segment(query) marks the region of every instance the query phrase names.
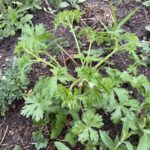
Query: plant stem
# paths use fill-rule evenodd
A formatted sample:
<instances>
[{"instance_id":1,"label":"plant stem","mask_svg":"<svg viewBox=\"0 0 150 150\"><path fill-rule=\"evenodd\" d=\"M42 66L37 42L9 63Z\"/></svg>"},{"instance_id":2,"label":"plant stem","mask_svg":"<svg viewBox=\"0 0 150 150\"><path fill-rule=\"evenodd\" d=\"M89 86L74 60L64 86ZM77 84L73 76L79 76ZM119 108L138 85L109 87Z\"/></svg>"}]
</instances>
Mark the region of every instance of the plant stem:
<instances>
[{"instance_id":1,"label":"plant stem","mask_svg":"<svg viewBox=\"0 0 150 150\"><path fill-rule=\"evenodd\" d=\"M23 48L27 53L31 55L35 58L37 58L35 59L39 62L41 62L51 67L55 68L55 66L41 58L37 56L30 51L24 47Z\"/></svg>"},{"instance_id":2,"label":"plant stem","mask_svg":"<svg viewBox=\"0 0 150 150\"><path fill-rule=\"evenodd\" d=\"M72 24L69 23L69 27L71 32L73 35L76 45L78 52L79 56L81 53L81 52L79 44L75 33L73 28ZM81 60L82 65L84 65L83 61Z\"/></svg>"},{"instance_id":3,"label":"plant stem","mask_svg":"<svg viewBox=\"0 0 150 150\"><path fill-rule=\"evenodd\" d=\"M91 56L90 55L92 44L93 42L91 40L89 45L87 57ZM88 66L88 62L87 61L86 66Z\"/></svg>"},{"instance_id":4,"label":"plant stem","mask_svg":"<svg viewBox=\"0 0 150 150\"><path fill-rule=\"evenodd\" d=\"M117 50L115 49L109 54L101 61L95 66L96 69L100 66L112 56Z\"/></svg>"},{"instance_id":5,"label":"plant stem","mask_svg":"<svg viewBox=\"0 0 150 150\"><path fill-rule=\"evenodd\" d=\"M78 79L74 81L71 85L69 89L72 90L72 88L81 80Z\"/></svg>"},{"instance_id":6,"label":"plant stem","mask_svg":"<svg viewBox=\"0 0 150 150\"><path fill-rule=\"evenodd\" d=\"M116 144L115 148L112 149L115 150L122 144L122 143L120 140L117 145Z\"/></svg>"},{"instance_id":7,"label":"plant stem","mask_svg":"<svg viewBox=\"0 0 150 150\"><path fill-rule=\"evenodd\" d=\"M103 59L94 67L96 68L97 70L99 66L100 66L105 62L115 53L119 50L121 49L119 48L118 47L118 41L119 40L115 39L116 43L115 41L115 46L114 50Z\"/></svg>"},{"instance_id":8,"label":"plant stem","mask_svg":"<svg viewBox=\"0 0 150 150\"><path fill-rule=\"evenodd\" d=\"M58 44L56 45L69 57L76 66L78 66L78 65L74 59L69 55L63 47Z\"/></svg>"},{"instance_id":9,"label":"plant stem","mask_svg":"<svg viewBox=\"0 0 150 150\"><path fill-rule=\"evenodd\" d=\"M48 53L46 52L42 52L42 51L40 52L46 55L56 63L56 66L57 64L60 68L61 66L57 60Z\"/></svg>"}]
</instances>

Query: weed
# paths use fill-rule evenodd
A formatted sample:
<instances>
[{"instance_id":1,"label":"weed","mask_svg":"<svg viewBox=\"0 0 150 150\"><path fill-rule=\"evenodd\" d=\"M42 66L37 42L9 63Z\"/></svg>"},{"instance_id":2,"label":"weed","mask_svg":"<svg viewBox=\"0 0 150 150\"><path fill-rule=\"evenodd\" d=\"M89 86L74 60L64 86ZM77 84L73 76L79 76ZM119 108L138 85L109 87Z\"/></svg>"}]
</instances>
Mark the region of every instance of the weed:
<instances>
[{"instance_id":1,"label":"weed","mask_svg":"<svg viewBox=\"0 0 150 150\"><path fill-rule=\"evenodd\" d=\"M78 10L65 11L58 13L54 22L56 30L60 25L64 28L68 28L73 37L76 48L76 54L72 57L66 50L65 45L55 40L51 34L45 32L41 24L42 33L37 33L38 36L33 36L23 29L24 31L20 39L16 48L16 52L20 57L20 62L24 62L24 68L35 63L41 63L45 66L49 67L50 75L41 77L39 79L36 83L33 90L31 91L25 96L25 104L22 109L21 114L27 117L32 117L33 120L39 123L44 124L50 123L52 128L51 135L51 139L56 139L61 133L64 128L67 130L64 141L70 144L75 144L78 142L85 145L86 149L97 149L95 148L116 150L123 149L127 150L136 148L140 150L143 142L146 150L150 148L148 141L150 137L149 130L149 118L147 114L149 110L150 84L144 75L138 75L134 74L132 69L121 72L119 70L108 67L103 67L108 64L111 57L116 53L127 53L136 64L143 65L143 63L140 58L136 53L136 50L140 42L138 38L135 34L128 33L121 29L122 25L127 22L130 17L136 12L137 9L132 12L120 22L115 18L114 26L109 28L105 26L105 30L101 32L95 32L91 27L80 29L73 25L78 23L83 13ZM100 109L103 109L106 113L110 114L110 118L114 125L119 123L122 124L122 129L121 134L116 135L115 140L110 137L108 132L103 131L103 119L106 119L101 116ZM60 63L55 56L48 51L46 43L49 38L50 44L54 42L56 51L68 55L74 66L73 71L75 75L71 74L67 66ZM132 144L130 140L129 140L132 135L137 135L139 138L139 144ZM82 36L86 36L88 45L84 48L79 41ZM39 26L30 26L26 25L25 29L29 28L29 32L36 34L36 30ZM54 143L58 149L67 149L69 148L59 142ZM142 101L132 95L135 90L138 95L143 97ZM95 44L101 44L104 46L99 49L95 49ZM105 70L107 76L103 76L100 72L101 69ZM124 88L125 83L131 86L131 90ZM26 44L28 37L34 40L30 40L31 44ZM105 48L106 44L108 41L112 44L109 47ZM43 37L36 40L33 39L36 37ZM101 34L108 38L105 40Z\"/></svg>"},{"instance_id":2,"label":"weed","mask_svg":"<svg viewBox=\"0 0 150 150\"><path fill-rule=\"evenodd\" d=\"M11 0L7 1L1 0L0 3L0 35L0 39L7 37L11 35L15 35L15 32L19 29L21 29L24 24L30 22L33 17L34 16L30 14L26 11L35 9L41 9L40 4L41 6L41 1L37 0L31 0L33 1L27 0L28 1L22 0L19 2L20 1L15 1Z\"/></svg>"},{"instance_id":3,"label":"weed","mask_svg":"<svg viewBox=\"0 0 150 150\"><path fill-rule=\"evenodd\" d=\"M9 64L9 68L3 72L1 70L0 79L0 96L1 94L0 101L0 114L1 116L5 115L5 113L8 109L11 103L22 98L23 97L24 89L25 91L27 84L27 80L26 83L22 83L19 78L18 67L17 60L16 59L12 59Z\"/></svg>"}]
</instances>

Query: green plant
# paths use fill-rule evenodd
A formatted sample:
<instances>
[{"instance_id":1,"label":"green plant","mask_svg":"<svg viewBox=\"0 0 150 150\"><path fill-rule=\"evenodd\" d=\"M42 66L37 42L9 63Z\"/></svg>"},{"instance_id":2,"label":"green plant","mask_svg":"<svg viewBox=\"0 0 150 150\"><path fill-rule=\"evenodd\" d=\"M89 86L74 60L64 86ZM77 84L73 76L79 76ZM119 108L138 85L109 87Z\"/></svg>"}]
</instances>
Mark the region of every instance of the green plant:
<instances>
[{"instance_id":1,"label":"green plant","mask_svg":"<svg viewBox=\"0 0 150 150\"><path fill-rule=\"evenodd\" d=\"M18 145L14 145L16 146L12 149L15 150L22 150L20 146Z\"/></svg>"},{"instance_id":2,"label":"green plant","mask_svg":"<svg viewBox=\"0 0 150 150\"><path fill-rule=\"evenodd\" d=\"M11 59L8 65L8 69L4 71L1 70L0 75L0 106L0 116L6 115L5 114L5 113L8 109L11 103L15 101L16 100L22 99L24 91L25 90L27 85L27 81L24 83L21 82L19 78L18 67L18 61L15 57L14 59Z\"/></svg>"},{"instance_id":3,"label":"green plant","mask_svg":"<svg viewBox=\"0 0 150 150\"><path fill-rule=\"evenodd\" d=\"M145 0L142 4L148 7L150 6L150 0Z\"/></svg>"},{"instance_id":4,"label":"green plant","mask_svg":"<svg viewBox=\"0 0 150 150\"><path fill-rule=\"evenodd\" d=\"M80 9L79 3L80 4L86 1L87 0L50 0L51 3L57 8L65 8L69 7L73 8Z\"/></svg>"},{"instance_id":5,"label":"green plant","mask_svg":"<svg viewBox=\"0 0 150 150\"><path fill-rule=\"evenodd\" d=\"M130 17L135 13L137 9L132 12L121 21L117 21L115 13L113 8L114 20L114 26L109 28L104 25L105 30L101 32L97 32L89 27L81 29L77 28L74 23L78 24L79 21L83 13L78 10L65 11L57 14L54 22L56 30L60 25L64 28L68 28L74 39L76 52L72 57L66 50L66 45L57 41L48 36L46 40L38 42L38 40L32 40L36 42L30 46L25 44L26 42L26 34L23 34L18 43L16 48L16 52L20 57L20 62L24 62L24 66L26 66L37 63L41 63L43 67L47 66L50 70L50 74L39 78L34 87L25 97L25 104L22 109L21 114L27 117L32 117L32 119L40 124L46 124L50 123L52 128L50 135L52 139L56 139L61 133L64 128L66 130L65 134L64 141L72 145L79 142L85 146L87 150L96 149L98 145L102 149L125 150L129 150L135 147L141 148L141 144L144 140L146 150L150 147L148 142L149 136L148 127L149 129L149 120L147 115L149 111L150 83L144 75L137 75L135 70L129 69L122 72L116 69L112 69L111 67L103 67L109 64L111 57L116 53L122 54L127 53L132 60L136 65L144 65L140 58L136 53L136 50L140 43L138 37L134 34L128 33L121 29L122 25L127 22ZM103 124L104 117L102 117L101 110L110 115L110 119L113 123L115 125L119 123L122 125L122 131L117 133L115 140L105 131L103 131ZM68 57L74 66L72 69L73 74L67 65L64 57L64 64L60 63L55 56L50 53L47 49L49 47L41 46L50 38L50 46L54 41L57 52ZM135 144L130 141L131 136L135 135L139 137L139 144ZM85 46L80 41L81 37L86 37ZM67 149L62 143L55 143L57 147L64 147ZM21 71L22 73L26 67L21 67ZM36 26L31 28L36 32ZM105 71L106 75L105 76L100 71ZM125 85L129 85L130 88L125 88ZM134 96L134 91L139 97ZM28 38L33 37L29 33ZM95 48L99 45L100 49ZM50 50L54 50L52 46ZM108 41L110 46L107 46Z\"/></svg>"},{"instance_id":6,"label":"green plant","mask_svg":"<svg viewBox=\"0 0 150 150\"><path fill-rule=\"evenodd\" d=\"M80 9L79 4L80 4L86 1L87 0L67 0L60 3L60 8L64 8L69 7L69 6L73 8Z\"/></svg>"},{"instance_id":7,"label":"green plant","mask_svg":"<svg viewBox=\"0 0 150 150\"><path fill-rule=\"evenodd\" d=\"M94 146L95 143L96 145L99 139L99 136L97 131L95 130L102 127L103 125L102 118L103 117L98 114L95 114L93 111L89 110L87 110L84 114L83 112L82 121L75 121L72 131L72 132L78 136L78 141L79 141L83 144L87 145L87 149L89 145L89 148Z\"/></svg>"},{"instance_id":8,"label":"green plant","mask_svg":"<svg viewBox=\"0 0 150 150\"><path fill-rule=\"evenodd\" d=\"M55 142L55 146L56 146L58 150L71 150L69 148L62 143L60 142Z\"/></svg>"},{"instance_id":9,"label":"green plant","mask_svg":"<svg viewBox=\"0 0 150 150\"><path fill-rule=\"evenodd\" d=\"M15 35L15 32L19 29L21 29L24 24L30 22L33 17L33 15L27 13L29 12L26 11L35 9L41 9L40 4L41 6L41 1L39 0L30 0L24 1L26 0L17 1L11 0L7 1L1 0L0 3L0 35L0 39L7 37L11 35Z\"/></svg>"},{"instance_id":10,"label":"green plant","mask_svg":"<svg viewBox=\"0 0 150 150\"><path fill-rule=\"evenodd\" d=\"M150 26L146 26L145 29L149 31L150 31Z\"/></svg>"},{"instance_id":11,"label":"green plant","mask_svg":"<svg viewBox=\"0 0 150 150\"><path fill-rule=\"evenodd\" d=\"M140 56L142 60L142 63L143 61L146 65L147 64L149 63L150 51L150 42L146 41L141 41L140 45L139 45L141 48L141 52Z\"/></svg>"},{"instance_id":12,"label":"green plant","mask_svg":"<svg viewBox=\"0 0 150 150\"><path fill-rule=\"evenodd\" d=\"M48 143L48 140L45 138L44 137L41 131L35 131L37 132L33 132L32 135L33 139L35 143L35 146L37 149L38 150L42 149L47 147Z\"/></svg>"}]
</instances>

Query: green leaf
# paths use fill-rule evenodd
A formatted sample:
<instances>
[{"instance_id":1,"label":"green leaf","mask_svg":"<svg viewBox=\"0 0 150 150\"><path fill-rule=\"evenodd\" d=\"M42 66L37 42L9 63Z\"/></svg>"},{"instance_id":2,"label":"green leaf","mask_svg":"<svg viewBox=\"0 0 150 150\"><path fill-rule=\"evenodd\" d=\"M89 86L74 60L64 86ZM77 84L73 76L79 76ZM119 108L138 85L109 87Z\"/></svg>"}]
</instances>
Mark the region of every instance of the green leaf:
<instances>
[{"instance_id":1,"label":"green leaf","mask_svg":"<svg viewBox=\"0 0 150 150\"><path fill-rule=\"evenodd\" d=\"M133 147L131 143L127 141L124 142L127 148L127 150L133 150Z\"/></svg>"},{"instance_id":2,"label":"green leaf","mask_svg":"<svg viewBox=\"0 0 150 150\"><path fill-rule=\"evenodd\" d=\"M137 150L149 150L150 148L150 141L149 143L150 139L150 135L146 134L144 134L140 139L139 143L137 147Z\"/></svg>"},{"instance_id":3,"label":"green leaf","mask_svg":"<svg viewBox=\"0 0 150 150\"><path fill-rule=\"evenodd\" d=\"M59 6L61 8L65 8L71 5L66 1L63 2L61 2Z\"/></svg>"},{"instance_id":4,"label":"green leaf","mask_svg":"<svg viewBox=\"0 0 150 150\"><path fill-rule=\"evenodd\" d=\"M65 141L69 143L70 145L74 145L78 142L77 141L75 137L77 137L70 131L69 130L65 136Z\"/></svg>"},{"instance_id":5,"label":"green leaf","mask_svg":"<svg viewBox=\"0 0 150 150\"><path fill-rule=\"evenodd\" d=\"M128 91L126 89L120 88L114 88L114 90L119 99L119 101L124 101L128 99L129 98Z\"/></svg>"},{"instance_id":6,"label":"green leaf","mask_svg":"<svg viewBox=\"0 0 150 150\"><path fill-rule=\"evenodd\" d=\"M13 24L16 24L17 22L17 15L16 10L10 7L8 7L8 13L11 20Z\"/></svg>"},{"instance_id":7,"label":"green leaf","mask_svg":"<svg viewBox=\"0 0 150 150\"><path fill-rule=\"evenodd\" d=\"M125 118L123 123L122 134L122 138L125 139L128 137L129 127L129 119L127 118Z\"/></svg>"},{"instance_id":8,"label":"green leaf","mask_svg":"<svg viewBox=\"0 0 150 150\"><path fill-rule=\"evenodd\" d=\"M86 1L87 0L77 0L78 3L82 3Z\"/></svg>"},{"instance_id":9,"label":"green leaf","mask_svg":"<svg viewBox=\"0 0 150 150\"><path fill-rule=\"evenodd\" d=\"M99 114L94 114L94 112L90 110L86 111L82 116L82 121L76 121L74 124L72 131L74 134L78 135L78 140L82 143L87 142L85 141L96 143L98 140L98 136L99 138L97 131L93 128L99 128L103 125L102 118Z\"/></svg>"},{"instance_id":10,"label":"green leaf","mask_svg":"<svg viewBox=\"0 0 150 150\"><path fill-rule=\"evenodd\" d=\"M32 117L32 119L38 122L39 121L42 119L43 119L44 111L42 106L38 101L36 98L37 97L32 96L31 98L31 96L25 99L25 107L24 105L21 111L21 114L27 117L28 119L31 115Z\"/></svg>"},{"instance_id":11,"label":"green leaf","mask_svg":"<svg viewBox=\"0 0 150 150\"><path fill-rule=\"evenodd\" d=\"M59 135L61 133L66 121L66 114L64 114L60 112L56 115L55 121L54 119L52 123L51 140L52 139L57 138Z\"/></svg>"},{"instance_id":12,"label":"green leaf","mask_svg":"<svg viewBox=\"0 0 150 150\"><path fill-rule=\"evenodd\" d=\"M103 142L110 150L113 149L115 145L114 145L113 141L108 135L105 131L100 131L100 136Z\"/></svg>"},{"instance_id":13,"label":"green leaf","mask_svg":"<svg viewBox=\"0 0 150 150\"><path fill-rule=\"evenodd\" d=\"M58 13L56 17L55 18L54 22L55 26L55 28L56 30L58 26L61 25L64 27L69 27L67 26L73 25L73 23L74 21L79 22L80 19L83 13L78 10L72 10L68 11L70 10L65 10L65 11Z\"/></svg>"},{"instance_id":14,"label":"green leaf","mask_svg":"<svg viewBox=\"0 0 150 150\"><path fill-rule=\"evenodd\" d=\"M111 118L115 124L118 123L122 116L122 113L120 107L119 109L119 105L112 114L111 112Z\"/></svg>"},{"instance_id":15,"label":"green leaf","mask_svg":"<svg viewBox=\"0 0 150 150\"><path fill-rule=\"evenodd\" d=\"M55 142L55 146L56 146L58 150L70 150L67 146L60 142Z\"/></svg>"},{"instance_id":16,"label":"green leaf","mask_svg":"<svg viewBox=\"0 0 150 150\"><path fill-rule=\"evenodd\" d=\"M150 31L150 25L148 26L145 27L146 30Z\"/></svg>"},{"instance_id":17,"label":"green leaf","mask_svg":"<svg viewBox=\"0 0 150 150\"><path fill-rule=\"evenodd\" d=\"M140 7L137 8L129 13L126 17L119 22L116 27L118 29L120 29L122 26L123 25L132 17L139 8Z\"/></svg>"},{"instance_id":18,"label":"green leaf","mask_svg":"<svg viewBox=\"0 0 150 150\"><path fill-rule=\"evenodd\" d=\"M53 97L58 88L57 85L57 76L53 76L55 77L51 77L49 85L50 84L51 85L50 89L50 93L51 97Z\"/></svg>"},{"instance_id":19,"label":"green leaf","mask_svg":"<svg viewBox=\"0 0 150 150\"><path fill-rule=\"evenodd\" d=\"M48 40L53 39L54 36L51 34L45 31L44 25L42 24L40 24L33 26L34 25L30 26L29 24L25 24L22 29L22 34L20 38L19 37L19 41L18 46L21 42L21 46L22 44L23 46L31 51L33 51L36 53L34 54L39 53L39 50L46 50L47 52L47 46L48 46L47 44Z\"/></svg>"},{"instance_id":20,"label":"green leaf","mask_svg":"<svg viewBox=\"0 0 150 150\"><path fill-rule=\"evenodd\" d=\"M148 7L150 6L150 0L146 0L148 1L144 1L142 4Z\"/></svg>"},{"instance_id":21,"label":"green leaf","mask_svg":"<svg viewBox=\"0 0 150 150\"><path fill-rule=\"evenodd\" d=\"M33 139L35 142L35 146L37 149L38 150L42 149L47 147L48 143L48 140L45 138L44 137L41 131L39 130L40 131L33 132L32 135Z\"/></svg>"},{"instance_id":22,"label":"green leaf","mask_svg":"<svg viewBox=\"0 0 150 150\"><path fill-rule=\"evenodd\" d=\"M33 15L28 14L24 16L23 16L20 21L22 25L23 24L24 24L30 21L33 17Z\"/></svg>"},{"instance_id":23,"label":"green leaf","mask_svg":"<svg viewBox=\"0 0 150 150\"><path fill-rule=\"evenodd\" d=\"M50 93L50 87L52 87L50 83L51 79L50 77L43 78L41 77L37 83L36 83L34 88L33 91L34 92L29 93L25 99L25 107L24 105L21 111L21 114L27 117L27 118L31 116L32 116L32 119L38 122L39 121L44 118L44 113L48 111L50 106L51 105L53 104Z\"/></svg>"}]
</instances>

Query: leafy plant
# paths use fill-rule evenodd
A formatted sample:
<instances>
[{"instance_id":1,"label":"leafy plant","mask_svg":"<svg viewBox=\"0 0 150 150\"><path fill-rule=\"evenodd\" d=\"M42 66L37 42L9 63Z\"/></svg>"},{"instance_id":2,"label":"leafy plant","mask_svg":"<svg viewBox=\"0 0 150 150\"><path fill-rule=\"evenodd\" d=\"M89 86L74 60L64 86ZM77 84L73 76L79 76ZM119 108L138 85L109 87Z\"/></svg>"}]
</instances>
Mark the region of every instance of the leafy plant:
<instances>
[{"instance_id":1,"label":"leafy plant","mask_svg":"<svg viewBox=\"0 0 150 150\"><path fill-rule=\"evenodd\" d=\"M7 37L11 35L14 35L17 30L22 28L22 26L26 23L30 22L33 17L33 15L27 13L29 12L26 11L35 9L41 9L40 4L41 6L41 1L39 0L30 0L24 1L26 0L16 1L11 0L7 1L1 0L0 3L0 12L1 10L0 17L0 39Z\"/></svg>"},{"instance_id":2,"label":"leafy plant","mask_svg":"<svg viewBox=\"0 0 150 150\"><path fill-rule=\"evenodd\" d=\"M80 9L80 6L79 5L87 0L48 0L57 8L65 8L69 7L73 8Z\"/></svg>"},{"instance_id":3,"label":"leafy plant","mask_svg":"<svg viewBox=\"0 0 150 150\"><path fill-rule=\"evenodd\" d=\"M146 62L144 63L147 64L149 63L148 59L149 61L150 53L150 42L146 41L141 41L140 45L141 49L141 53L140 57L142 58L142 62Z\"/></svg>"},{"instance_id":4,"label":"leafy plant","mask_svg":"<svg viewBox=\"0 0 150 150\"><path fill-rule=\"evenodd\" d=\"M44 137L41 131L35 131L37 132L33 132L32 135L33 139L35 143L35 146L37 149L38 150L42 149L47 147L48 143L48 140L45 138Z\"/></svg>"},{"instance_id":5,"label":"leafy plant","mask_svg":"<svg viewBox=\"0 0 150 150\"><path fill-rule=\"evenodd\" d=\"M133 133L129 131L129 124L128 120L125 120L124 124L123 125L121 136L122 137L118 137L118 134L115 138L113 142L113 139L104 131L100 131L100 135L101 139L105 146L104 147L106 146L109 150L117 150L121 149L130 150L135 148L130 142L125 139L129 138L132 134L133 136Z\"/></svg>"},{"instance_id":6,"label":"leafy plant","mask_svg":"<svg viewBox=\"0 0 150 150\"><path fill-rule=\"evenodd\" d=\"M99 137L98 133L95 129L101 128L103 124L102 119L102 117L98 114L94 114L94 112L90 110L89 110L85 112L82 117L82 121L77 121L75 122L72 130L73 130L72 132L77 135L78 135L78 142L79 140L82 144L86 144L84 143L87 142L86 145L90 147L92 142L92 144L99 142L98 141Z\"/></svg>"},{"instance_id":7,"label":"leafy plant","mask_svg":"<svg viewBox=\"0 0 150 150\"><path fill-rule=\"evenodd\" d=\"M8 69L3 71L1 69L0 76L0 108L0 116L2 116L6 114L4 113L8 110L11 103L17 100L22 99L24 91L25 90L28 83L27 81L23 83L21 82L19 78L18 65L18 61L15 57L14 59L11 59L8 65Z\"/></svg>"},{"instance_id":8,"label":"leafy plant","mask_svg":"<svg viewBox=\"0 0 150 150\"><path fill-rule=\"evenodd\" d=\"M68 0L61 2L59 6L61 7L59 8L64 8L69 7L69 6L73 8L80 9L79 4L80 4L86 1L87 0Z\"/></svg>"},{"instance_id":9,"label":"leafy plant","mask_svg":"<svg viewBox=\"0 0 150 150\"><path fill-rule=\"evenodd\" d=\"M76 52L72 55L67 52L67 45L54 38L53 34L46 33L43 26L41 25L37 26L25 26L24 31L16 47L16 52L20 57L20 62L24 67L20 67L20 71L24 73L25 67L35 64L42 64L42 67L48 67L50 74L39 78L32 91L31 89L25 97L24 95L25 103L21 112L25 117L31 117L35 122L45 124L51 124L52 129L50 135L51 139L57 139L64 128L67 133L63 132L65 137L64 141L73 144L79 142L84 145L88 149L93 149L99 146L104 149L123 150L131 150L137 147L141 148L141 142L147 143L145 147L149 148L147 141L149 138L148 127L149 129L149 120L147 115L149 111L150 83L144 75L136 75L131 68L121 72L110 65L110 59L114 54L118 53L122 54L127 53L134 63L132 65L144 65L139 56L137 55L136 50L140 45L140 41L136 35L124 31L121 27L135 13L137 9L132 12L121 21L118 22L113 8L114 19L115 17L114 27L107 27L105 26L103 31L97 32L89 27L81 29L76 26L78 24L83 13L78 10L68 10L58 13L55 18L54 23L56 30L60 25L64 28L68 28L73 38ZM114 125L120 123L122 126L122 131L116 135L115 139L109 136L108 132L104 131L102 127L104 125L101 110L110 115L109 117ZM57 57L47 50L50 48L52 50L57 48L57 53L63 55L63 62L58 61ZM139 137L139 144L132 144L130 138L135 135ZM67 56L73 66L71 71L65 60ZM62 143L55 143L57 147L67 149ZM86 38L84 46L81 41L82 37ZM37 33L37 29L40 26L41 32ZM26 39L30 39L31 44L24 44L29 41ZM125 88L127 84L129 88ZM105 77L102 72L105 72Z\"/></svg>"}]
</instances>

